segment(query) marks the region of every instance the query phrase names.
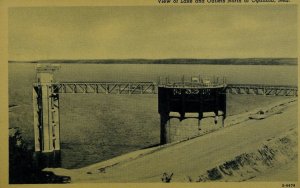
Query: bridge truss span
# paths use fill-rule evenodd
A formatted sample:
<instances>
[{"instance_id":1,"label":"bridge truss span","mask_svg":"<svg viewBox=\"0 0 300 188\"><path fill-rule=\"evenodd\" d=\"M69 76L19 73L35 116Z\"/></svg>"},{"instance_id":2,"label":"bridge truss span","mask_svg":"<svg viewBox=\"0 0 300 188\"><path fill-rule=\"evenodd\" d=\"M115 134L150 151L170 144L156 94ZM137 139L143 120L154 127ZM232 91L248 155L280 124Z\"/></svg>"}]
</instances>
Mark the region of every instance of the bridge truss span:
<instances>
[{"instance_id":1,"label":"bridge truss span","mask_svg":"<svg viewBox=\"0 0 300 188\"><path fill-rule=\"evenodd\" d=\"M287 85L276 85L256 84L228 84L226 89L227 91L227 93L234 94L251 94L256 95L275 96L298 96L298 88L297 86Z\"/></svg>"},{"instance_id":2,"label":"bridge truss span","mask_svg":"<svg viewBox=\"0 0 300 188\"><path fill-rule=\"evenodd\" d=\"M156 84L153 82L62 82L53 84L52 85L54 89L58 93L89 93L110 94L156 94Z\"/></svg>"}]
</instances>

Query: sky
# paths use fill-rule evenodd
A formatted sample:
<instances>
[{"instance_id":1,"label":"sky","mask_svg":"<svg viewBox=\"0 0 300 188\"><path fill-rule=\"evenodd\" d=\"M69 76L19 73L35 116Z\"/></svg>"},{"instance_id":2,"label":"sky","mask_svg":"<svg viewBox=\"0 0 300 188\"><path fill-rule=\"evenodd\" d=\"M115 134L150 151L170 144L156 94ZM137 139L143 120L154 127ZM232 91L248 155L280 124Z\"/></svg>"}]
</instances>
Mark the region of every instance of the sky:
<instances>
[{"instance_id":1,"label":"sky","mask_svg":"<svg viewBox=\"0 0 300 188\"><path fill-rule=\"evenodd\" d=\"M8 30L9 34L8 40L9 60L24 61L50 59L129 59L136 58L151 59L174 58L222 58L297 57L297 5L272 6L261 6L173 6L165 7L153 6L119 7L115 6L83 7L19 7L9 8Z\"/></svg>"}]
</instances>

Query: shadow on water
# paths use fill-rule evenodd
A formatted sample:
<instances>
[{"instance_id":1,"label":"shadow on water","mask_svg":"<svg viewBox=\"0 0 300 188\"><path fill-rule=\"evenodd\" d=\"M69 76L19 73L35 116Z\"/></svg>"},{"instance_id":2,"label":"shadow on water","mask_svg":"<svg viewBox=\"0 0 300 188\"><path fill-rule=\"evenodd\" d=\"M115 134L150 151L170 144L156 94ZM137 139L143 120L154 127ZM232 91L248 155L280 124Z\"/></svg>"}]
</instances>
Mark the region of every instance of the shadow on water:
<instances>
[{"instance_id":1,"label":"shadow on water","mask_svg":"<svg viewBox=\"0 0 300 188\"><path fill-rule=\"evenodd\" d=\"M152 144L154 145L147 146L141 149L147 149L159 146L162 144L159 143L157 144Z\"/></svg>"}]
</instances>

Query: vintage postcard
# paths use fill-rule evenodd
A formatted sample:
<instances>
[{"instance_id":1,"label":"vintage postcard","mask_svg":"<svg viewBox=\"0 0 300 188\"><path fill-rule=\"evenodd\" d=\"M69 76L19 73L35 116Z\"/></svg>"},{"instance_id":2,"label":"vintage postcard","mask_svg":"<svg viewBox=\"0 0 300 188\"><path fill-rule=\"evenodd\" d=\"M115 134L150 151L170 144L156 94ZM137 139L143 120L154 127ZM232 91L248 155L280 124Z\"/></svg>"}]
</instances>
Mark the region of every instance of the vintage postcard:
<instances>
[{"instance_id":1,"label":"vintage postcard","mask_svg":"<svg viewBox=\"0 0 300 188\"><path fill-rule=\"evenodd\" d=\"M79 187L88 186L95 187L104 186L111 187L136 186L162 186L229 187L298 187L298 48L299 9L296 1L288 0L170 0L126 1L109 1L26 1L1 2L1 43L3 56L1 64L2 79L1 100L1 141L1 187L14 187L37 184L64 186L68 184Z\"/></svg>"}]
</instances>

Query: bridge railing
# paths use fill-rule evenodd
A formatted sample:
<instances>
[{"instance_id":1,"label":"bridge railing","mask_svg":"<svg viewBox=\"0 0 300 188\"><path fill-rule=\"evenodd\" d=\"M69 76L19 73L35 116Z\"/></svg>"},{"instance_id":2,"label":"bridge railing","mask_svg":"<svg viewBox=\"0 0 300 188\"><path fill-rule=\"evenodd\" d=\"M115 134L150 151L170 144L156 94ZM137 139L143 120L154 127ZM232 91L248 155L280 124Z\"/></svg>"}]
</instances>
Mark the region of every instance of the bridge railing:
<instances>
[{"instance_id":1,"label":"bridge railing","mask_svg":"<svg viewBox=\"0 0 300 188\"><path fill-rule=\"evenodd\" d=\"M210 83L201 83L185 82L186 83L179 82L175 82L173 83L163 84L159 84L158 87L173 88L215 88L226 87L226 84Z\"/></svg>"}]
</instances>

